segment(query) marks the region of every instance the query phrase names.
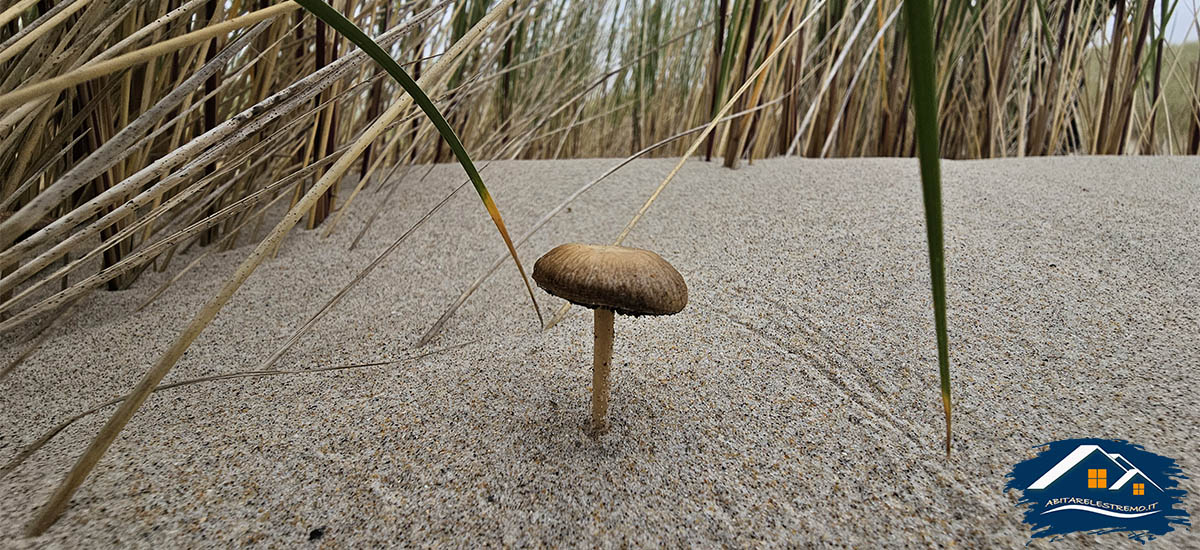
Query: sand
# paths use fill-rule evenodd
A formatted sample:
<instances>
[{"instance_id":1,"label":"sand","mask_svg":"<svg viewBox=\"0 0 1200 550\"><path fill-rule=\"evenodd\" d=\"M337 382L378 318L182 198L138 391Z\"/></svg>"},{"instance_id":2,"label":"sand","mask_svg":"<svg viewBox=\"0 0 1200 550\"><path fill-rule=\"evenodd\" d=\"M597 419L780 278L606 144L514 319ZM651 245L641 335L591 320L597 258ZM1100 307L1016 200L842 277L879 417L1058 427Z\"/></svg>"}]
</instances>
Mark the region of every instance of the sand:
<instances>
[{"instance_id":1,"label":"sand","mask_svg":"<svg viewBox=\"0 0 1200 550\"><path fill-rule=\"evenodd\" d=\"M205 382L153 394L78 493L63 518L40 539L21 539L20 531L114 408L74 423L0 482L0 539L5 547L480 547L771 546L1020 547L1030 536L1003 476L1040 443L1072 437L1125 438L1181 463L1193 524L1200 515L1200 230L1200 159L1099 157L955 162L944 163L949 315L955 408L954 454L945 459L921 197L914 160L766 160L732 171L698 161L688 163L626 243L655 250L675 265L690 285L690 303L679 316L616 319L610 434L595 442L581 432L589 406L591 318L580 309L549 332L540 332L514 267L505 264L459 311L425 357L375 367ZM0 387L0 461L60 422L130 389L249 251L244 247L209 257L145 310L133 309L198 252L176 259L168 273L148 273L128 292L95 292ZM458 167L438 165L422 182L411 176L355 251L346 248L383 195L368 191L330 239L301 229L254 275L166 379L170 382L255 369L297 326L463 178ZM411 357L416 340L504 248L469 187L421 229L276 365L284 369L315 369ZM635 162L581 197L520 249L526 266L557 243L611 241L675 162L665 159ZM615 160L495 162L484 173L514 235L522 234L546 211ZM1033 547L1072 548L1133 544L1117 534L1035 542ZM1155 548L1197 547L1195 528L1158 538ZM0 361L22 350L16 335L4 335ZM537 291L547 315L561 302Z\"/></svg>"}]
</instances>

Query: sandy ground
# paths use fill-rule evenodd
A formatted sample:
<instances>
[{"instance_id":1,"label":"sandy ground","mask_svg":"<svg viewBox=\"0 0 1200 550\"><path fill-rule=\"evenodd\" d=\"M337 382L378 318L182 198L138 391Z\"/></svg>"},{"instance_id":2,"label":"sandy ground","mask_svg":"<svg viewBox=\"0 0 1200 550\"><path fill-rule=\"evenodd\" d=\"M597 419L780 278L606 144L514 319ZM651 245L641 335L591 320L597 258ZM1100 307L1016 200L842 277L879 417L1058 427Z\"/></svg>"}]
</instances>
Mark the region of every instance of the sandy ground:
<instances>
[{"instance_id":1,"label":"sandy ground","mask_svg":"<svg viewBox=\"0 0 1200 550\"><path fill-rule=\"evenodd\" d=\"M655 250L674 264L690 284L691 304L676 317L616 319L611 433L597 442L582 434L590 390L591 317L580 309L552 331L540 332L514 268L505 264L428 347L442 353L381 366L199 383L153 394L77 495L61 520L40 539L20 539L20 531L113 409L75 423L0 482L0 539L11 547L262 547L693 546L1020 547L1029 539L1013 494L1003 493L1004 475L1039 443L1073 437L1125 438L1180 461L1194 524L1200 514L1200 159L1056 158L944 163L950 319L956 420L953 457L945 459L921 200L914 160L770 160L732 171L701 162L688 163L626 243ZM244 247L209 258L141 313L133 310L188 259L164 274L148 273L131 291L94 293L0 388L0 459L5 461L58 422L129 390L249 250ZM346 248L382 196L369 191L331 239L300 230L254 275L165 381L251 370L366 264L463 179L459 168L439 165L422 181L410 176L357 250ZM417 338L504 248L469 186L377 270L277 365L286 369L311 369L412 357ZM557 243L610 241L673 165L673 160L638 161L584 195L521 249L526 266ZM523 234L543 213L614 160L494 163L484 173L514 235ZM1120 535L1076 536L1037 548L1139 546ZM1155 540L1154 548L1197 547L1195 527ZM20 350L15 335L5 335L0 360ZM547 315L561 302L537 291Z\"/></svg>"}]
</instances>

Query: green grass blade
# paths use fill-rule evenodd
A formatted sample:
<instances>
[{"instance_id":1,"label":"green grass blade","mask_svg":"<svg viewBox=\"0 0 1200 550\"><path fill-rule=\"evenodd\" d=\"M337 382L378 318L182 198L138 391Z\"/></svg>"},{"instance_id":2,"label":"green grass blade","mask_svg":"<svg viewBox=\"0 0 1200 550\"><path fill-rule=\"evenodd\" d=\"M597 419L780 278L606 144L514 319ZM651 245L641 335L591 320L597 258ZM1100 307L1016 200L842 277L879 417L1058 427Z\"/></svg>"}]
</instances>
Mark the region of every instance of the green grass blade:
<instances>
[{"instance_id":1,"label":"green grass blade","mask_svg":"<svg viewBox=\"0 0 1200 550\"><path fill-rule=\"evenodd\" d=\"M909 26L908 39L912 93L926 223L932 292L934 303L941 391L946 421L946 452L948 456L951 448L951 419L950 380L946 315L943 229L937 101L937 84L933 43L932 17L928 0L905 0L905 12Z\"/></svg>"},{"instance_id":2,"label":"green grass blade","mask_svg":"<svg viewBox=\"0 0 1200 550\"><path fill-rule=\"evenodd\" d=\"M395 79L413 99L426 115L452 150L460 164L466 172L503 238L511 256L516 264L528 292L540 325L544 324L532 287L517 254L499 211L481 178L470 156L449 124L427 95L387 52L353 23L347 19L338 11L322 0L296 0L301 6L359 47Z\"/></svg>"}]
</instances>

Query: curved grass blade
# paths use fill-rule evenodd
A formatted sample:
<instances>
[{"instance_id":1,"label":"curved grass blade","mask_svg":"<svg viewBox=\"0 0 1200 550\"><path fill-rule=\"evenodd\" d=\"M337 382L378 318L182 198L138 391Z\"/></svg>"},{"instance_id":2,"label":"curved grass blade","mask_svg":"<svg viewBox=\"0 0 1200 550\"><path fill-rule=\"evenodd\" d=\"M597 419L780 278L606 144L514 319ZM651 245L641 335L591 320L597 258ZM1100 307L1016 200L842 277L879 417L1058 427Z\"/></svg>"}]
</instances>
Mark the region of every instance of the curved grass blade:
<instances>
[{"instance_id":1,"label":"curved grass blade","mask_svg":"<svg viewBox=\"0 0 1200 550\"><path fill-rule=\"evenodd\" d=\"M339 12L322 0L294 0L299 4L363 50L405 89L430 120L454 153L456 158L468 175L475 189L501 235L519 271L527 290L540 325L545 325L528 277L520 261L497 206L483 182L471 158L454 131L426 94L387 52Z\"/></svg>"},{"instance_id":2,"label":"curved grass blade","mask_svg":"<svg viewBox=\"0 0 1200 550\"><path fill-rule=\"evenodd\" d=\"M905 13L909 26L907 41L911 60L909 64L912 84L912 93L926 223L932 291L934 305L941 392L946 422L946 452L948 457L951 449L951 415L950 382L946 312L943 232L936 72L933 42L932 17L927 0L906 0Z\"/></svg>"}]
</instances>

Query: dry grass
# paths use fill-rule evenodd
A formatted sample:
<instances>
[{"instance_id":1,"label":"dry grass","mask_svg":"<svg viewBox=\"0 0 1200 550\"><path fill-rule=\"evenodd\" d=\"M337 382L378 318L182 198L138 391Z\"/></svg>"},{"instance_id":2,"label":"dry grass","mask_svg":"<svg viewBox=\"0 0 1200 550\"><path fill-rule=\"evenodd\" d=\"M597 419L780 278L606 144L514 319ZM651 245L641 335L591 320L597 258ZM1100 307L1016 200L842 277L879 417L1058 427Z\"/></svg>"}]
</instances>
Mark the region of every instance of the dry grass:
<instances>
[{"instance_id":1,"label":"dry grass","mask_svg":"<svg viewBox=\"0 0 1200 550\"><path fill-rule=\"evenodd\" d=\"M143 269L170 270L176 250L196 244L228 248L257 239L268 203L298 200L340 152L378 118L401 92L358 51L309 15L285 3L68 0L58 2L19 2L0 15L0 208L7 218L0 222L0 330L10 330L95 288L125 289ZM618 157L705 123L801 20L813 16L739 100L733 112L764 107L718 126L711 139L712 153L735 162L789 153L810 156L906 156L915 154L904 37L907 29L898 0L765 0L556 2L520 0L429 91L476 158ZM1133 154L1195 153L1192 116L1197 104L1196 46L1166 48L1160 66L1155 65L1158 30L1144 21L1154 3L1062 2L1018 2L945 3L936 17L942 156L960 158L1080 153ZM333 4L378 38L417 77L488 10L489 1L341 2ZM451 161L451 152L426 120L410 109L393 121L365 152L356 172L377 178L397 164ZM339 209L336 184L312 209L306 224L314 228ZM647 154L680 155L690 143L679 139ZM1104 21L1120 13L1122 22L1106 32Z\"/></svg>"}]
</instances>

